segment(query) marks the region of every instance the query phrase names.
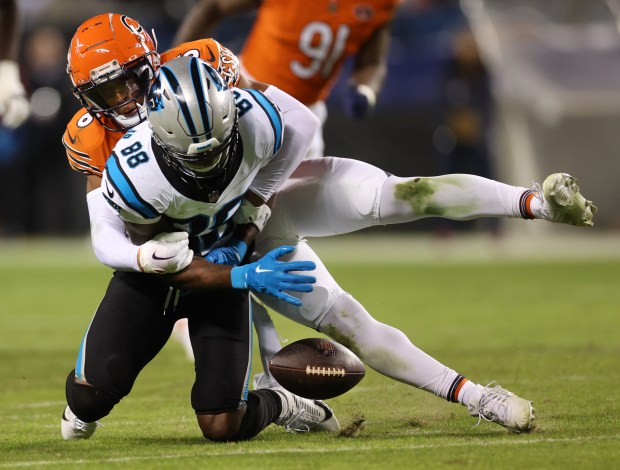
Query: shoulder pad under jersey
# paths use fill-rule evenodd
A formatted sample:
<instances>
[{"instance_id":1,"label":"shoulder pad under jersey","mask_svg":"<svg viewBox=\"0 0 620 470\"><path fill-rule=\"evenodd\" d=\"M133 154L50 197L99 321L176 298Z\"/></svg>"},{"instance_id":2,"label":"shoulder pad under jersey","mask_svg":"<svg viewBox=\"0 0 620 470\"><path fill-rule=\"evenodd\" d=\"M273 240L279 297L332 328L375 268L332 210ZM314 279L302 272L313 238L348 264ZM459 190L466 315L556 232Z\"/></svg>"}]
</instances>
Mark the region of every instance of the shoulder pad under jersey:
<instances>
[{"instance_id":1,"label":"shoulder pad under jersey","mask_svg":"<svg viewBox=\"0 0 620 470\"><path fill-rule=\"evenodd\" d=\"M211 38L198 40L184 43L161 54L161 62L163 63L174 58L182 56L189 56L201 58L211 65L222 75L226 82L230 87L238 85L240 73L240 65L239 60L235 54L215 40Z\"/></svg>"},{"instance_id":2,"label":"shoulder pad under jersey","mask_svg":"<svg viewBox=\"0 0 620 470\"><path fill-rule=\"evenodd\" d=\"M66 154L69 164L73 170L90 175L102 176L105 164L114 146L124 134L123 132L114 132L106 130L86 109L81 108L73 117L67 126L62 138L62 143L66 150Z\"/></svg>"},{"instance_id":3,"label":"shoulder pad under jersey","mask_svg":"<svg viewBox=\"0 0 620 470\"><path fill-rule=\"evenodd\" d=\"M268 97L259 90L234 88L233 92L239 116L239 128L244 144L244 150L248 150L245 146L250 143L257 155L269 159L278 152L282 144L284 128L282 115L277 105Z\"/></svg>"}]
</instances>

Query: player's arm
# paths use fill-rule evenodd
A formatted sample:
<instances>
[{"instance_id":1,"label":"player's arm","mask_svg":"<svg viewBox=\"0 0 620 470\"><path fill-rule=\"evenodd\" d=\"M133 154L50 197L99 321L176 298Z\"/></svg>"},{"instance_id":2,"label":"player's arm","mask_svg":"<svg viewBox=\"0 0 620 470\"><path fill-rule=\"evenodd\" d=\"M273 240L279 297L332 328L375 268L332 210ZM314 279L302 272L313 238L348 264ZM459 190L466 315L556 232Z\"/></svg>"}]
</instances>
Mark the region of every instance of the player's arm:
<instances>
[{"instance_id":1,"label":"player's arm","mask_svg":"<svg viewBox=\"0 0 620 470\"><path fill-rule=\"evenodd\" d=\"M176 287L183 289L193 290L216 289L231 288L230 275L231 268L227 266L212 264L199 257L194 257L191 261L184 269L179 272L165 275L168 281ZM124 224L130 239L136 245L144 244L159 234L167 231L170 228L164 218L160 218L157 222L140 224L125 221Z\"/></svg>"},{"instance_id":2,"label":"player's arm","mask_svg":"<svg viewBox=\"0 0 620 470\"><path fill-rule=\"evenodd\" d=\"M271 104L278 112L268 113L272 116L279 115L281 120L279 124L282 134L280 138L276 137L272 140L265 139L273 149L265 148L266 164L259 170L250 187L253 192L261 197L264 201L268 201L289 177L305 157L310 146L313 137L320 125L318 118L303 104L291 96L274 86L270 86L264 93L261 108L265 109ZM258 92L253 92L252 97L259 98ZM269 98L269 103L264 101L264 97ZM278 127L274 122L272 128Z\"/></svg>"},{"instance_id":3,"label":"player's arm","mask_svg":"<svg viewBox=\"0 0 620 470\"><path fill-rule=\"evenodd\" d=\"M264 94L249 93L263 111L267 109L272 123L269 129L282 128L281 138L276 131L273 138L265 137L265 153L267 163L259 170L243 200L240 207L233 216L233 220L237 225L236 231L223 246L217 247L209 252L205 259L215 263L236 266L241 263L253 239L264 227L271 213L270 203L275 192L297 167L307 153L312 137L320 125L318 119L300 102L275 87L269 87ZM270 99L264 99L267 95Z\"/></svg>"},{"instance_id":4,"label":"player's arm","mask_svg":"<svg viewBox=\"0 0 620 470\"><path fill-rule=\"evenodd\" d=\"M102 193L101 183L102 179L100 175L88 174L86 185L86 197L90 223L91 242L95 256L101 263L113 269L119 270L140 271L138 264L138 249L126 236L123 222L118 215L106 201Z\"/></svg>"},{"instance_id":5,"label":"player's arm","mask_svg":"<svg viewBox=\"0 0 620 470\"><path fill-rule=\"evenodd\" d=\"M370 38L362 47L356 56L347 89L346 111L349 117L356 119L364 118L372 112L376 103L376 98L381 90L387 75L387 59L391 41L390 30L391 23L387 23L376 30Z\"/></svg>"},{"instance_id":6,"label":"player's arm","mask_svg":"<svg viewBox=\"0 0 620 470\"><path fill-rule=\"evenodd\" d=\"M302 275L298 272L314 270L316 266L314 262L306 261L281 262L277 259L295 249L291 246L282 246L271 251L258 261L242 266L233 267L209 262L199 257L194 257L189 265L180 271L172 274L166 274L162 276L172 285L182 290L207 291L226 289L248 289L261 293L269 294L294 305L301 306L301 301L284 291L308 292L312 291L312 285L316 280L315 276ZM161 220L152 224L140 224L125 222L130 238L136 243L143 242L167 227Z\"/></svg>"},{"instance_id":7,"label":"player's arm","mask_svg":"<svg viewBox=\"0 0 620 470\"><path fill-rule=\"evenodd\" d=\"M123 222L118 215L106 201L102 194L101 183L102 179L100 175L88 174L86 188L86 197L90 223L91 242L95 256L101 263L113 269L120 270L140 271L138 263L138 247L132 244L126 235Z\"/></svg>"},{"instance_id":8,"label":"player's arm","mask_svg":"<svg viewBox=\"0 0 620 470\"><path fill-rule=\"evenodd\" d=\"M192 260L193 252L189 248L188 235L184 232L171 232L163 230L152 239L148 239L139 245L134 245L127 236L124 223L118 214L104 198L101 186L102 178L97 175L87 175L87 203L89 214L91 233L91 243L96 257L103 264L115 270L156 273L160 274L174 272L184 268ZM155 253L160 253L156 260L151 256Z\"/></svg>"},{"instance_id":9,"label":"player's arm","mask_svg":"<svg viewBox=\"0 0 620 470\"><path fill-rule=\"evenodd\" d=\"M186 16L180 27L173 41L174 46L182 43L203 38L208 37L220 21L228 17L233 15L250 11L260 6L261 0L199 0Z\"/></svg>"},{"instance_id":10,"label":"player's arm","mask_svg":"<svg viewBox=\"0 0 620 470\"><path fill-rule=\"evenodd\" d=\"M221 264L231 266L236 266L240 265L248 251L248 248L254 240L256 236L264 227L271 214L270 203L263 201L261 197L251 191L248 191L241 203L241 205L234 215L233 220L237 225L234 231L228 239L220 246L213 247L205 257L206 260L217 264Z\"/></svg>"}]
</instances>

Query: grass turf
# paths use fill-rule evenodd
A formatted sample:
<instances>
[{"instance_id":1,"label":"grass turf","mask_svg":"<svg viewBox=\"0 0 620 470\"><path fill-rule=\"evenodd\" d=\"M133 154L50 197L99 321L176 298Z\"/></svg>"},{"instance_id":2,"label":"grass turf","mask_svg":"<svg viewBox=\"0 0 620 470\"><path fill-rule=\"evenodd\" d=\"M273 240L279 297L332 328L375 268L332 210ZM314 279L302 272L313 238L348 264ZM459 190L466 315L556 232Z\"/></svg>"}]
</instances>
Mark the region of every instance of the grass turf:
<instances>
[{"instance_id":1,"label":"grass turf","mask_svg":"<svg viewBox=\"0 0 620 470\"><path fill-rule=\"evenodd\" d=\"M416 345L473 380L484 383L494 381L535 402L538 428L530 435L513 435L494 424L483 422L477 427L464 408L372 372L350 393L330 401L344 428L363 418L365 426L353 437L318 434L289 434L272 425L251 442L228 444L206 443L200 436L188 399L194 371L177 344L171 341L139 377L132 393L115 408L90 441L63 442L59 434L59 422L64 403L64 381L75 360L77 347L110 277L110 271L97 265L88 254L55 245L39 253L28 248L25 253L5 249L0 272L2 291L0 322L0 468L61 468L79 463L97 468L341 468L546 468L614 468L620 456L619 384L620 330L620 261L616 259L590 261L413 263L326 263L343 287L355 295L375 317L404 331ZM277 316L275 320L284 339L290 341L318 334Z\"/></svg>"}]
</instances>

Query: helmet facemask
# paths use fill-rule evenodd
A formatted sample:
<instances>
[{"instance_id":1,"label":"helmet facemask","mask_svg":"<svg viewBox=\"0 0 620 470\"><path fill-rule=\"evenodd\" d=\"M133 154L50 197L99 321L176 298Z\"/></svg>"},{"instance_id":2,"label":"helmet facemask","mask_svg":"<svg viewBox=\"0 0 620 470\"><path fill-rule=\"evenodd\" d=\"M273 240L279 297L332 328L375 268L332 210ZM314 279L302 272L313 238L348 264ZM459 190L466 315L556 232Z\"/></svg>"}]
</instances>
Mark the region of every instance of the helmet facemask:
<instances>
[{"instance_id":1,"label":"helmet facemask","mask_svg":"<svg viewBox=\"0 0 620 470\"><path fill-rule=\"evenodd\" d=\"M228 162L234 159L234 155L237 149L239 139L238 126L235 117L235 123L229 136L220 144L215 147L205 151L191 154L186 154L178 152L166 145L158 138L156 134L153 134L154 139L162 149L164 157L168 163L184 175L193 179L202 180L211 179L220 175L226 169Z\"/></svg>"},{"instance_id":2,"label":"helmet facemask","mask_svg":"<svg viewBox=\"0 0 620 470\"><path fill-rule=\"evenodd\" d=\"M106 129L114 131L125 131L146 120L147 114L144 105L149 88L155 74L155 70L148 55L122 67L115 61L91 71L91 81L83 85L75 87L73 91L83 105ZM101 115L107 117L108 121L100 119Z\"/></svg>"},{"instance_id":3,"label":"helmet facemask","mask_svg":"<svg viewBox=\"0 0 620 470\"><path fill-rule=\"evenodd\" d=\"M227 185L236 172L240 162L241 147L238 126L238 113L232 92L228 87L219 73L208 64L200 59L189 57L179 57L164 64L157 72L156 77L149 93L147 106L148 120L153 132L153 139L162 149L164 159L184 180L195 183L201 188L210 192L223 189L222 185Z\"/></svg>"}]
</instances>

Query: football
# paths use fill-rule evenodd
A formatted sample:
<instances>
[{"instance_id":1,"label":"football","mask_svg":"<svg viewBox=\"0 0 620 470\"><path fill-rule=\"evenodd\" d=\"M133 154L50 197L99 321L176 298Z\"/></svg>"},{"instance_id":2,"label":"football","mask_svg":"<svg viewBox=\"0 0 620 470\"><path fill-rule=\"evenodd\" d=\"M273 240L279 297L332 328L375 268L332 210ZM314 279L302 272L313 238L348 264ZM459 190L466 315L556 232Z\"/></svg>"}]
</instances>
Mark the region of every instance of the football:
<instances>
[{"instance_id":1,"label":"football","mask_svg":"<svg viewBox=\"0 0 620 470\"><path fill-rule=\"evenodd\" d=\"M317 399L327 399L341 395L350 390L362 380L365 375L365 368L360 359L352 352L341 344L322 338L308 338L294 342L280 350L271 360L269 364L269 369L272 375L280 385L291 392L304 398Z\"/></svg>"}]
</instances>

